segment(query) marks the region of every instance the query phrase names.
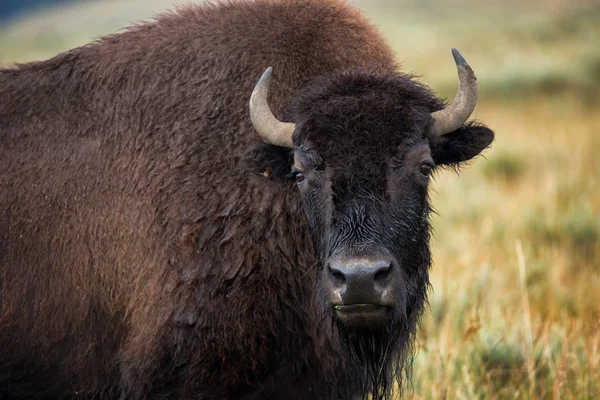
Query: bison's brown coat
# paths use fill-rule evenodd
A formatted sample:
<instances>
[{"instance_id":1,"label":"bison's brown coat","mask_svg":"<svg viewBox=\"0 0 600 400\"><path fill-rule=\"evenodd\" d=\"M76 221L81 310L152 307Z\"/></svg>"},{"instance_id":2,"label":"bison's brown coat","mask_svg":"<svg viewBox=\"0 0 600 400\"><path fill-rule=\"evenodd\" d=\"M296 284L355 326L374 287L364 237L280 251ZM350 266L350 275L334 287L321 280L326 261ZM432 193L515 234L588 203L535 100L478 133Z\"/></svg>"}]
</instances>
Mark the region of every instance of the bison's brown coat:
<instances>
[{"instance_id":1,"label":"bison's brown coat","mask_svg":"<svg viewBox=\"0 0 600 400\"><path fill-rule=\"evenodd\" d=\"M275 67L270 103L277 115L299 87L316 75L346 68L394 70L393 56L383 39L358 11L339 0L256 0L187 7L45 61L0 69L0 350L0 397L49 398L226 398L347 398L357 389L330 322L319 321L312 305L314 253L298 197L291 185L272 185L235 167L239 159L256 138L246 107L254 84L267 65Z\"/></svg>"}]
</instances>

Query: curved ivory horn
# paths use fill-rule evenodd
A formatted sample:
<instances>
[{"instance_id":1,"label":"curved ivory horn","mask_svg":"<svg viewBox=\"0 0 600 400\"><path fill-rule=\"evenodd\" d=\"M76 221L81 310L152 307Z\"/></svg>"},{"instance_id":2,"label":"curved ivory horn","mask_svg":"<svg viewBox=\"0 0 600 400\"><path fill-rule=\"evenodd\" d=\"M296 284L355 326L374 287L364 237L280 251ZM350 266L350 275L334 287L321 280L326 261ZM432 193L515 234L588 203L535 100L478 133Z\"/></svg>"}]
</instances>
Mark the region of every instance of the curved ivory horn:
<instances>
[{"instance_id":1,"label":"curved ivory horn","mask_svg":"<svg viewBox=\"0 0 600 400\"><path fill-rule=\"evenodd\" d=\"M278 120L273 114L267 102L268 88L272 71L272 67L268 67L261 77L252 93L249 105L251 120L254 127L260 136L268 142L275 145L289 148L293 147L292 136L296 125L292 123L285 123Z\"/></svg>"},{"instance_id":2,"label":"curved ivory horn","mask_svg":"<svg viewBox=\"0 0 600 400\"><path fill-rule=\"evenodd\" d=\"M450 105L444 109L432 113L431 115L434 120L432 131L433 135L440 136L452 132L460 128L468 119L474 110L477 100L477 80L473 71L466 61L458 51L453 47L452 52L458 70L459 80L459 87L455 98Z\"/></svg>"}]
</instances>

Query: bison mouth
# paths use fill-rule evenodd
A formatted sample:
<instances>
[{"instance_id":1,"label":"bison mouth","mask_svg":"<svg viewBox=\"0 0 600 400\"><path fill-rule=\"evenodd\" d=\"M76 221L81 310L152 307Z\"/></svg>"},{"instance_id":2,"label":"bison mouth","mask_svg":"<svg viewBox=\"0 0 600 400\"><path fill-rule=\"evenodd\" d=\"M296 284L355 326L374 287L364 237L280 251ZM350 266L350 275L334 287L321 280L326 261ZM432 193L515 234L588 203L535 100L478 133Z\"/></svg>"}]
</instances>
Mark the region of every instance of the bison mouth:
<instances>
[{"instance_id":1,"label":"bison mouth","mask_svg":"<svg viewBox=\"0 0 600 400\"><path fill-rule=\"evenodd\" d=\"M333 306L336 319L348 328L361 329L371 329L380 327L388 323L388 319L391 309L387 306L378 304L366 303L359 303L355 304L342 304Z\"/></svg>"}]
</instances>

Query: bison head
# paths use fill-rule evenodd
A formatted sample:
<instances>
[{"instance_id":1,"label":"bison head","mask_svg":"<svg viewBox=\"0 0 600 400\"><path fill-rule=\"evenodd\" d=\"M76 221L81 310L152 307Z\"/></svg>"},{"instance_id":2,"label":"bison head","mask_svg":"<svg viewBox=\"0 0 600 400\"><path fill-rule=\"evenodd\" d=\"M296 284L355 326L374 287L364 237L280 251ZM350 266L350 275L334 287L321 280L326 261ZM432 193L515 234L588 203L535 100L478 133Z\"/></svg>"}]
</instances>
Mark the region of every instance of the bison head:
<instances>
[{"instance_id":1,"label":"bison head","mask_svg":"<svg viewBox=\"0 0 600 400\"><path fill-rule=\"evenodd\" d=\"M275 119L266 101L271 69L266 71L254 91L250 104L252 120L257 131L267 142L254 147L242 160L244 167L261 173L268 171L272 179L295 181L321 262L317 292L322 309L335 320L343 342L362 369L367 389L375 393L386 393L392 374L400 372L425 303L430 262L429 240L430 236L428 190L431 174L440 166L455 166L476 156L493 141L493 132L483 125L466 122L475 107L477 92L476 77L459 52L452 50L459 72L459 89L455 100L447 107L427 88L407 76L392 72L347 71L318 78L304 87L289 104L286 118L295 123L285 123Z\"/></svg>"}]
</instances>

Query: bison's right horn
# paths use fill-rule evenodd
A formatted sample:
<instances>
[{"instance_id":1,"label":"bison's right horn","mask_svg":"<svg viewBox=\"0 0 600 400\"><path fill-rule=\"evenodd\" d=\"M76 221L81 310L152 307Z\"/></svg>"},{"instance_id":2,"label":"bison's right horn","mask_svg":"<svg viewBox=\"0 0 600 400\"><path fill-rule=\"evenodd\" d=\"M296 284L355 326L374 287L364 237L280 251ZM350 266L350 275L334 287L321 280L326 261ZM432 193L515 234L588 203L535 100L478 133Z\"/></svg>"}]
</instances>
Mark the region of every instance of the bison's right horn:
<instances>
[{"instance_id":1,"label":"bison's right horn","mask_svg":"<svg viewBox=\"0 0 600 400\"><path fill-rule=\"evenodd\" d=\"M260 136L268 142L275 145L289 148L293 147L292 136L296 125L292 123L285 123L278 120L273 114L267 102L268 90L272 69L270 66L263 74L252 93L249 105L251 120L254 127Z\"/></svg>"},{"instance_id":2,"label":"bison's right horn","mask_svg":"<svg viewBox=\"0 0 600 400\"><path fill-rule=\"evenodd\" d=\"M460 128L468 119L472 113L476 105L477 99L477 80L473 71L466 61L458 51L453 47L452 52L458 70L459 80L459 87L455 99L445 109L431 113L431 115L434 120L432 128L432 133L437 136L444 135Z\"/></svg>"}]
</instances>

